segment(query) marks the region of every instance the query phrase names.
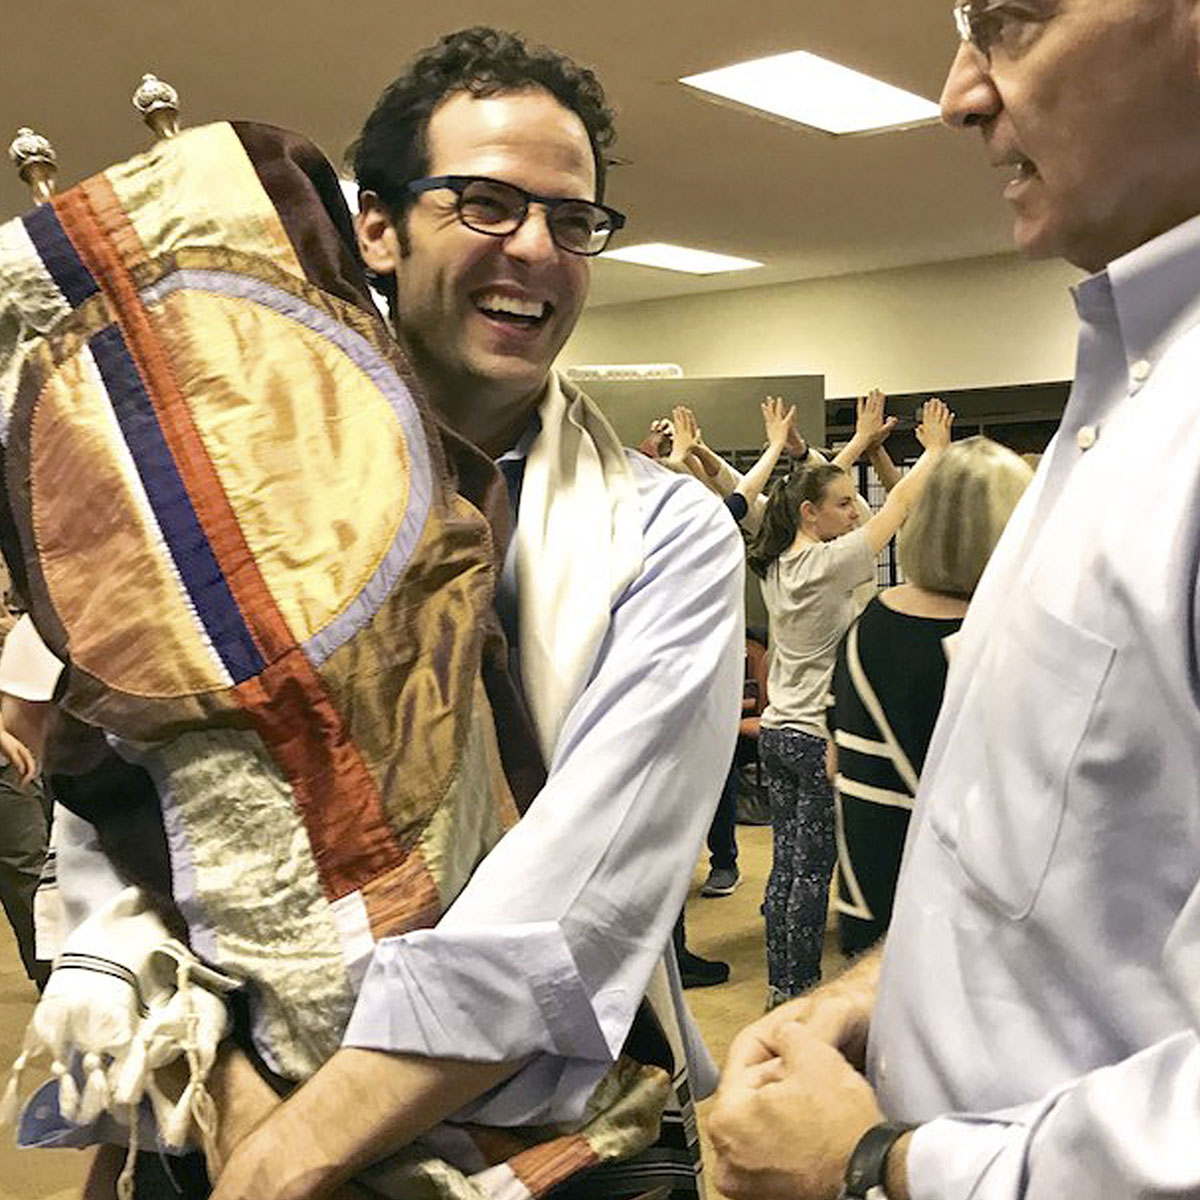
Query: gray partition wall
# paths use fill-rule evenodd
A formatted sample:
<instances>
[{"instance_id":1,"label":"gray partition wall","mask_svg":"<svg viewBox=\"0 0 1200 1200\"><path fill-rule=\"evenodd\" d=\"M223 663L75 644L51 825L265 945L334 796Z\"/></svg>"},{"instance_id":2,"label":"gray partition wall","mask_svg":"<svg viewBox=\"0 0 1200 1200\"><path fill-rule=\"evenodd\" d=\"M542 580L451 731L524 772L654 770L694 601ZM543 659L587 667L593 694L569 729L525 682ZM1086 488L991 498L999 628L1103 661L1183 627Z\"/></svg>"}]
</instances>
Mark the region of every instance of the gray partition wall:
<instances>
[{"instance_id":1,"label":"gray partition wall","mask_svg":"<svg viewBox=\"0 0 1200 1200\"><path fill-rule=\"evenodd\" d=\"M797 422L801 433L814 445L825 444L824 376L818 375L788 375L780 376L691 378L636 380L581 380L578 385L598 403L626 445L636 445L646 437L652 419L669 415L673 405L685 404L694 410L707 443L714 449L759 449L764 441L759 404L767 395L778 395L797 405Z\"/></svg>"},{"instance_id":2,"label":"gray partition wall","mask_svg":"<svg viewBox=\"0 0 1200 1200\"><path fill-rule=\"evenodd\" d=\"M579 380L579 384L604 411L624 443L634 447L646 437L651 421L660 416L669 416L673 406L684 403L694 411L708 446L742 470L755 461L765 441L759 404L766 396L777 395L796 405L798 430L814 446L826 445L824 377L820 375L787 375L783 376L690 378L638 380ZM766 629L767 619L756 577L747 572L746 617L749 626Z\"/></svg>"}]
</instances>

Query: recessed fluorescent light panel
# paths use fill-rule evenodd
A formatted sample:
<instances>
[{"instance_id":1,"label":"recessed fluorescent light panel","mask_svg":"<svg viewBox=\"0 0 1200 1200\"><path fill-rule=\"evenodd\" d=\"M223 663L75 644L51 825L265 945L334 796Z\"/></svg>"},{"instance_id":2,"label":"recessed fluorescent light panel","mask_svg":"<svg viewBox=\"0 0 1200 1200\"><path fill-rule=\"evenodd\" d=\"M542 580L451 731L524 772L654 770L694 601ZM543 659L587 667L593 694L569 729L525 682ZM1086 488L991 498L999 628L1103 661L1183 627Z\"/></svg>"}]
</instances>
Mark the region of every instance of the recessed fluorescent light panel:
<instances>
[{"instance_id":1,"label":"recessed fluorescent light panel","mask_svg":"<svg viewBox=\"0 0 1200 1200\"><path fill-rule=\"evenodd\" d=\"M699 275L707 275L762 267L762 263L752 260L698 250L666 243L645 243L604 252L600 257L634 264Z\"/></svg>"},{"instance_id":2,"label":"recessed fluorescent light panel","mask_svg":"<svg viewBox=\"0 0 1200 1200\"><path fill-rule=\"evenodd\" d=\"M938 119L939 106L924 98L805 51L797 51L746 62L680 79L681 83L725 99L837 135L859 133L921 124Z\"/></svg>"}]
</instances>

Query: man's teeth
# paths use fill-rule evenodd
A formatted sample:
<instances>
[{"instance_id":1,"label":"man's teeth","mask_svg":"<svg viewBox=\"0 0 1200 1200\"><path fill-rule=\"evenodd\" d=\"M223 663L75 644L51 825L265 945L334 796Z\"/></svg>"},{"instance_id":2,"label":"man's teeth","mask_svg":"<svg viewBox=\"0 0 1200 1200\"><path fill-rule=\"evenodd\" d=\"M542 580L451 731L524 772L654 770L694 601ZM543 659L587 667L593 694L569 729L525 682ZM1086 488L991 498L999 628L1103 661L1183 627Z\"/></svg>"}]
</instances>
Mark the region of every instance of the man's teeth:
<instances>
[{"instance_id":1,"label":"man's teeth","mask_svg":"<svg viewBox=\"0 0 1200 1200\"><path fill-rule=\"evenodd\" d=\"M478 297L476 301L478 307L485 312L521 317L531 319L541 319L545 314L547 304L543 301L537 301L500 294L485 294Z\"/></svg>"}]
</instances>

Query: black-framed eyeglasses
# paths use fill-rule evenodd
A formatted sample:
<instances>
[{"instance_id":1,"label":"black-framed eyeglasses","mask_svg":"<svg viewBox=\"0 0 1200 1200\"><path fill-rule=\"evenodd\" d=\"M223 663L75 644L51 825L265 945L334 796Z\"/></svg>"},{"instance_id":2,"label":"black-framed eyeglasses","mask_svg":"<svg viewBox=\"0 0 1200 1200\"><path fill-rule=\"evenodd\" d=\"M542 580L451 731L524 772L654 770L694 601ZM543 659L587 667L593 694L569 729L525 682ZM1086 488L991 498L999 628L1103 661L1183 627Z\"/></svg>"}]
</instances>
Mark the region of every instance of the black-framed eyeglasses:
<instances>
[{"instance_id":1,"label":"black-framed eyeglasses","mask_svg":"<svg viewBox=\"0 0 1200 1200\"><path fill-rule=\"evenodd\" d=\"M514 233L526 221L530 203L538 203L545 207L548 228L555 245L576 255L593 256L605 250L613 233L625 226L625 216L615 209L586 200L538 195L506 182L482 176L442 175L415 180L406 185L412 195L447 188L456 194L456 209L459 220L469 229L489 236L504 237Z\"/></svg>"},{"instance_id":2,"label":"black-framed eyeglasses","mask_svg":"<svg viewBox=\"0 0 1200 1200\"><path fill-rule=\"evenodd\" d=\"M994 47L1017 32L1048 20L1048 14L1036 5L1022 0L959 0L952 8L957 31L962 41L972 44L990 63Z\"/></svg>"}]
</instances>

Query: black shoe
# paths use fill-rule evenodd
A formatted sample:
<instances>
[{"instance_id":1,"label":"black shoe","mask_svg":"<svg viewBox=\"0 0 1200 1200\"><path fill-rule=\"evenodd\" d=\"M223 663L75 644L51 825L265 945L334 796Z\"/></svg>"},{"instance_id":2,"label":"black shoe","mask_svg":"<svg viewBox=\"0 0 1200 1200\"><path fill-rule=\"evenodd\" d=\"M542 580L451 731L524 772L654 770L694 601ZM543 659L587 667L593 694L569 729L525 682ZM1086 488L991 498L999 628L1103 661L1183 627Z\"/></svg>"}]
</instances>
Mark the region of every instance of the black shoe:
<instances>
[{"instance_id":1,"label":"black shoe","mask_svg":"<svg viewBox=\"0 0 1200 1200\"><path fill-rule=\"evenodd\" d=\"M705 959L685 950L680 958L679 964L683 989L713 986L726 982L730 975L730 966L727 962Z\"/></svg>"},{"instance_id":2,"label":"black shoe","mask_svg":"<svg viewBox=\"0 0 1200 1200\"><path fill-rule=\"evenodd\" d=\"M740 886L740 873L736 865L728 868L716 867L711 868L709 875L700 890L701 897L722 897L730 895Z\"/></svg>"}]
</instances>

